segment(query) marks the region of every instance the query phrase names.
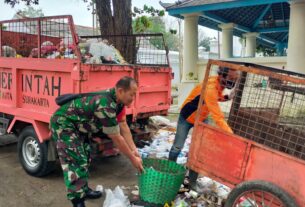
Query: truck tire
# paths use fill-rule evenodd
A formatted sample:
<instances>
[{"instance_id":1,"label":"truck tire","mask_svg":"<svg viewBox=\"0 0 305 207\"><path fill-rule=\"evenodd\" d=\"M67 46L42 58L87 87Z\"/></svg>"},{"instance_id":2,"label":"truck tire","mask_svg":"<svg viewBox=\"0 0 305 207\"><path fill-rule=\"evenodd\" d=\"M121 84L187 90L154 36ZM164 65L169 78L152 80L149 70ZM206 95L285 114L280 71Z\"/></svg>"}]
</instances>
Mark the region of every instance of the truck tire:
<instances>
[{"instance_id":1,"label":"truck tire","mask_svg":"<svg viewBox=\"0 0 305 207\"><path fill-rule=\"evenodd\" d=\"M298 207L294 199L287 193L279 187L271 183L263 181L250 181L244 182L236 186L230 193L225 203L225 207L234 207L243 206L242 203L243 201L248 203L244 206L250 205L248 206L273 206L270 204L274 204L274 206L278 206L276 203L280 206L287 207Z\"/></svg>"},{"instance_id":2,"label":"truck tire","mask_svg":"<svg viewBox=\"0 0 305 207\"><path fill-rule=\"evenodd\" d=\"M38 138L33 127L32 126L28 126L23 129L22 130L18 138L18 144L17 146L18 150L18 154L20 162L24 170L30 175L37 177L41 177L46 175L53 171L55 167L55 161L48 161L48 143L46 142L40 143Z\"/></svg>"}]
</instances>

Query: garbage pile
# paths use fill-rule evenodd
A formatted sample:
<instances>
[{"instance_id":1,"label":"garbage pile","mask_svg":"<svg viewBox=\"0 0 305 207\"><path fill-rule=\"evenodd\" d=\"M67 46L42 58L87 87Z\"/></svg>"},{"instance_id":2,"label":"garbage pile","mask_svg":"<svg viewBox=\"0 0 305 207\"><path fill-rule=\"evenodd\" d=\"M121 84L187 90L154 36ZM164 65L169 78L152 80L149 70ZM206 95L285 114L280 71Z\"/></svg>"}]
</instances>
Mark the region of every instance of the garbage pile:
<instances>
[{"instance_id":1,"label":"garbage pile","mask_svg":"<svg viewBox=\"0 0 305 207\"><path fill-rule=\"evenodd\" d=\"M200 177L197 181L197 185L195 190L190 190L188 177L186 177L175 200L172 204L168 204L168 206L173 206L184 207L188 206L209 207L218 207L222 206L231 189L207 177ZM176 123L172 123L167 119L163 117L159 116L155 116L151 118L150 122L156 125L155 128L159 129L157 133L153 137L151 142L146 142L142 148L138 148L139 154L144 158L149 158L168 159L170 150L174 141L175 137L175 131ZM189 134L182 150L178 157L177 163L182 165L186 164L191 141L191 134Z\"/></svg>"},{"instance_id":2,"label":"garbage pile","mask_svg":"<svg viewBox=\"0 0 305 207\"><path fill-rule=\"evenodd\" d=\"M5 57L16 57L17 53L16 55L16 50L13 48L9 46L4 45L3 47L2 45L2 56Z\"/></svg>"},{"instance_id":3,"label":"garbage pile","mask_svg":"<svg viewBox=\"0 0 305 207\"><path fill-rule=\"evenodd\" d=\"M202 177L197 180L198 190L196 191L187 189L188 179L186 178L175 200L171 203L163 205L149 204L145 202L140 200L139 194L139 190L138 186L132 186L128 187L122 186L118 186L113 190L109 189L105 189L106 197L102 207L148 207L146 206L153 207L203 207L220 207L224 206L225 199L226 199L230 191L229 188L207 177ZM102 192L104 191L103 187L99 184L95 189ZM247 207L246 202L242 202L240 207Z\"/></svg>"},{"instance_id":4,"label":"garbage pile","mask_svg":"<svg viewBox=\"0 0 305 207\"><path fill-rule=\"evenodd\" d=\"M124 59L119 51L114 46L109 44L108 40L104 39L105 40L93 39L89 39L79 44L80 49L83 59L82 61L85 63L92 64L110 63L111 64L125 64L127 63Z\"/></svg>"},{"instance_id":5,"label":"garbage pile","mask_svg":"<svg viewBox=\"0 0 305 207\"><path fill-rule=\"evenodd\" d=\"M120 52L112 45L105 39L89 39L80 41L79 46L82 58L82 63L93 64L100 64L104 63L115 64L127 64ZM53 59L73 59L77 58L75 51L76 50L75 46L71 44L68 40L62 39L58 44L54 44L54 43L50 41L46 41L41 44L41 54L40 54L42 58ZM4 57L22 57L18 52L25 53L21 51L16 51L16 49L10 46L4 45L2 48L2 52ZM29 48L27 53L26 53L28 57L33 58L38 58L38 48Z\"/></svg>"},{"instance_id":6,"label":"garbage pile","mask_svg":"<svg viewBox=\"0 0 305 207\"><path fill-rule=\"evenodd\" d=\"M169 152L173 144L175 137L175 133L173 132L161 129L158 132L153 138L151 143L147 142L147 146L146 144L143 148L138 149L139 153L142 157L143 158L153 158L164 159L168 159L169 155ZM191 135L188 135L188 137L182 150L178 157L177 162L179 164L186 164L190 145L191 141Z\"/></svg>"},{"instance_id":7,"label":"garbage pile","mask_svg":"<svg viewBox=\"0 0 305 207\"><path fill-rule=\"evenodd\" d=\"M98 39L89 39L87 40L83 40L79 45L83 63L94 64L108 63L115 64L125 64L126 62L118 50L112 45L110 45L106 39L102 40ZM76 58L75 49L71 44L67 44L63 39L59 44L59 45L55 46L50 42L43 42L41 50L42 56L48 59L71 59ZM32 52L35 56L35 49L33 49Z\"/></svg>"},{"instance_id":8,"label":"garbage pile","mask_svg":"<svg viewBox=\"0 0 305 207\"><path fill-rule=\"evenodd\" d=\"M176 127L176 123L172 123L167 119L161 116L154 116L150 118L150 126L151 128L153 124L153 128L157 129L157 133L152 137L152 141L150 142L146 141L141 143L145 146L138 148L139 153L142 157L143 158L149 158L168 159L169 157L169 153L174 141L175 137ZM186 164L188 154L191 141L191 135L188 135L187 139L185 143L184 147L178 157L177 162L179 164Z\"/></svg>"},{"instance_id":9,"label":"garbage pile","mask_svg":"<svg viewBox=\"0 0 305 207\"><path fill-rule=\"evenodd\" d=\"M77 58L76 54L75 53L75 47L71 44L66 43L63 39L62 39L59 44L55 45L50 41L46 41L41 44L41 56L42 58L53 59L72 59ZM29 57L34 58L38 58L38 48L33 48L30 53Z\"/></svg>"},{"instance_id":10,"label":"garbage pile","mask_svg":"<svg viewBox=\"0 0 305 207\"><path fill-rule=\"evenodd\" d=\"M174 206L185 207L189 206L204 207L219 207L224 206L224 203L230 191L230 188L207 177L201 177L197 179L197 183L196 190L190 189L188 185L189 183L188 178L186 178L174 202Z\"/></svg>"}]
</instances>

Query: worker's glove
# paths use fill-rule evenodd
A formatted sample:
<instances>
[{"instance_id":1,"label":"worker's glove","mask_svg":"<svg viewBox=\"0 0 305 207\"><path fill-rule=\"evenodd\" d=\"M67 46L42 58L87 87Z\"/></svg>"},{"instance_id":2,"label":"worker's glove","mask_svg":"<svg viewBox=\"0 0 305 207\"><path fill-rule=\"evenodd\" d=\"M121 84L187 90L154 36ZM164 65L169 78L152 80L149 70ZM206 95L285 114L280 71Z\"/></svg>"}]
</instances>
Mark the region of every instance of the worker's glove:
<instances>
[{"instance_id":1,"label":"worker's glove","mask_svg":"<svg viewBox=\"0 0 305 207\"><path fill-rule=\"evenodd\" d=\"M236 87L232 89L230 93L225 95L224 97L226 101L232 100L236 94L236 89L237 91Z\"/></svg>"},{"instance_id":2,"label":"worker's glove","mask_svg":"<svg viewBox=\"0 0 305 207\"><path fill-rule=\"evenodd\" d=\"M236 94L236 87L231 90L231 91L228 95L228 100L232 100Z\"/></svg>"},{"instance_id":3,"label":"worker's glove","mask_svg":"<svg viewBox=\"0 0 305 207\"><path fill-rule=\"evenodd\" d=\"M232 100L235 96L239 88L240 79L238 79L235 84L234 89L233 87L228 95L225 95L227 96L227 100Z\"/></svg>"}]
</instances>

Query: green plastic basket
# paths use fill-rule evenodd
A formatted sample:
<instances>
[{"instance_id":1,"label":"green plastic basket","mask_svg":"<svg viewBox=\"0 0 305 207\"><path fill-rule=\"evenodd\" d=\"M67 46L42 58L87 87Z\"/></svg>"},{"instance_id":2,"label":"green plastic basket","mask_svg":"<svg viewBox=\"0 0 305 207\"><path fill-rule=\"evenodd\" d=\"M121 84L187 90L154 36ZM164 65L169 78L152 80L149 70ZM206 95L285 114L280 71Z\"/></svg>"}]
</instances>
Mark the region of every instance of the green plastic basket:
<instances>
[{"instance_id":1,"label":"green plastic basket","mask_svg":"<svg viewBox=\"0 0 305 207\"><path fill-rule=\"evenodd\" d=\"M145 172L138 176L139 186L139 191L141 200L149 203L156 204L162 204L169 203L174 200L177 194L184 179L186 171L185 167L176 163L172 161L156 159L144 159L143 164Z\"/></svg>"}]
</instances>

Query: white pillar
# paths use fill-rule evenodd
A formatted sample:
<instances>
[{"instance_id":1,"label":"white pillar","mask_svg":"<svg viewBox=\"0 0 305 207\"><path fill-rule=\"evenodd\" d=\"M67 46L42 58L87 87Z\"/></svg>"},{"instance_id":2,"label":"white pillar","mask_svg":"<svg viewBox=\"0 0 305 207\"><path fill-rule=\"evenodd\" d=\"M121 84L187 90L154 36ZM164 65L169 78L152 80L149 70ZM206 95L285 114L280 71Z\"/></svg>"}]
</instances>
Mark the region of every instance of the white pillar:
<instances>
[{"instance_id":1,"label":"white pillar","mask_svg":"<svg viewBox=\"0 0 305 207\"><path fill-rule=\"evenodd\" d=\"M246 53L246 48L245 50L246 46L246 40L247 39L243 38L241 40L242 49L241 47L241 57L245 57Z\"/></svg>"},{"instance_id":2,"label":"white pillar","mask_svg":"<svg viewBox=\"0 0 305 207\"><path fill-rule=\"evenodd\" d=\"M221 54L221 58L229 58L233 57L233 32L234 24L232 23L229 23L225 24L221 24L217 26L222 29L222 45Z\"/></svg>"},{"instance_id":3,"label":"white pillar","mask_svg":"<svg viewBox=\"0 0 305 207\"><path fill-rule=\"evenodd\" d=\"M305 16L305 0L294 0L290 2L290 18L289 31L288 48L287 69L290 70L303 73L305 74L305 68L304 70L305 62L305 22L304 24Z\"/></svg>"},{"instance_id":4,"label":"white pillar","mask_svg":"<svg viewBox=\"0 0 305 207\"><path fill-rule=\"evenodd\" d=\"M198 58L198 24L199 14L190 14L188 15L183 15L184 17L184 28L183 51L183 63L182 82L179 86L178 89L179 93L178 98L178 105L181 106L189 93L194 87L198 82L198 70L197 66Z\"/></svg>"},{"instance_id":5,"label":"white pillar","mask_svg":"<svg viewBox=\"0 0 305 207\"><path fill-rule=\"evenodd\" d=\"M184 30L183 51L183 73L182 82L191 82L198 81L197 63L198 59L198 20L199 16L195 14L191 15L184 15Z\"/></svg>"},{"instance_id":6,"label":"white pillar","mask_svg":"<svg viewBox=\"0 0 305 207\"><path fill-rule=\"evenodd\" d=\"M250 32L252 33L246 33L242 35L246 38L246 46L245 57L255 57L256 49L256 38L258 34L259 33Z\"/></svg>"}]
</instances>

